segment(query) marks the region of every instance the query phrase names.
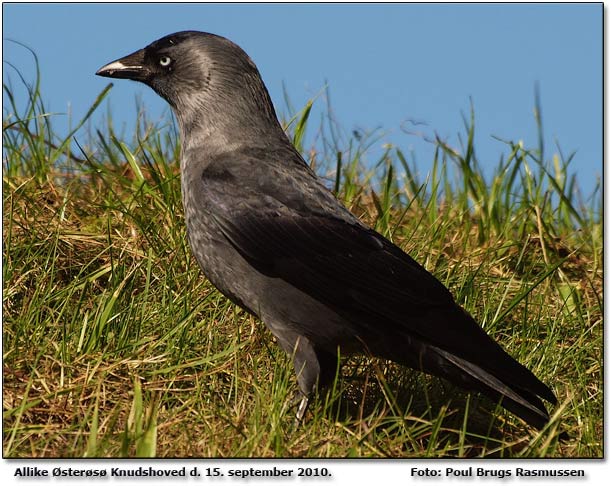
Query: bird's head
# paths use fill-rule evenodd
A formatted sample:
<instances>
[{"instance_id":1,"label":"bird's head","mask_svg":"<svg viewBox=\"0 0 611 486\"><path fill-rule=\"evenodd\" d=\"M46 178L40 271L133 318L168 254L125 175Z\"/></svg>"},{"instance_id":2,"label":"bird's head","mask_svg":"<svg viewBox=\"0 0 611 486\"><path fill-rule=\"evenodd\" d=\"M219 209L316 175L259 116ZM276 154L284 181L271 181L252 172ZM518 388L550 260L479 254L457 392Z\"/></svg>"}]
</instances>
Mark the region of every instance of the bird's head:
<instances>
[{"instance_id":1,"label":"bird's head","mask_svg":"<svg viewBox=\"0 0 611 486\"><path fill-rule=\"evenodd\" d=\"M272 103L255 64L241 48L224 37L198 31L183 31L166 36L133 53L109 63L98 70L95 74L106 77L129 79L142 82L152 88L172 106L184 132L196 125L227 125L227 129L236 125L244 127L278 123Z\"/></svg>"}]
</instances>

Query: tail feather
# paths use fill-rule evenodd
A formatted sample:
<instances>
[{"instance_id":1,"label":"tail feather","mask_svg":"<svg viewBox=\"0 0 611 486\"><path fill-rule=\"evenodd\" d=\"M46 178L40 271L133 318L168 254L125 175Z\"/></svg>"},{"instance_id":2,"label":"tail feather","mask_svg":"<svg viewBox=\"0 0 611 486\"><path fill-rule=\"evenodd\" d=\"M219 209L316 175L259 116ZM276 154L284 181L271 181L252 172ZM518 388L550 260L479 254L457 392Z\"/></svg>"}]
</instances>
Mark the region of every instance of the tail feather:
<instances>
[{"instance_id":1,"label":"tail feather","mask_svg":"<svg viewBox=\"0 0 611 486\"><path fill-rule=\"evenodd\" d=\"M549 420L549 415L542 401L533 393L514 384L507 384L480 367L436 347L435 350L438 354L473 380L475 386L493 399L501 399L501 405L524 420L529 424L541 430ZM555 403L556 399L551 391L541 383L549 392Z\"/></svg>"}]
</instances>

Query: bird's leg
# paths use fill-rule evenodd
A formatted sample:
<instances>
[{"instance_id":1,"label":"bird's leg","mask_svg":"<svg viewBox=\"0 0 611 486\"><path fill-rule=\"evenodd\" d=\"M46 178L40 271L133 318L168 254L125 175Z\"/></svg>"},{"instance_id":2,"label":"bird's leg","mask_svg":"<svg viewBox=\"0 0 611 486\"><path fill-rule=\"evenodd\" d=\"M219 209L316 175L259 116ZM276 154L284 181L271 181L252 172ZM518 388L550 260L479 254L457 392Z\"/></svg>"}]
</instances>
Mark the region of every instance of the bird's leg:
<instances>
[{"instance_id":1,"label":"bird's leg","mask_svg":"<svg viewBox=\"0 0 611 486\"><path fill-rule=\"evenodd\" d=\"M293 360L299 386L301 393L301 400L298 396L298 403L295 422L296 427L300 424L306 412L311 396L316 390L326 386L334 379L337 362L337 357L323 351L316 349L305 337L299 337L296 342L293 353Z\"/></svg>"},{"instance_id":2,"label":"bird's leg","mask_svg":"<svg viewBox=\"0 0 611 486\"><path fill-rule=\"evenodd\" d=\"M315 351L312 345L306 338L299 336L295 343L293 351L293 362L300 391L300 396L296 397L297 409L295 420L295 427L299 426L306 412L309 401L309 397L315 392L319 378L320 372L320 365Z\"/></svg>"},{"instance_id":3,"label":"bird's leg","mask_svg":"<svg viewBox=\"0 0 611 486\"><path fill-rule=\"evenodd\" d=\"M280 345L292 358L300 393L292 401L291 406L296 406L295 426L299 426L305 415L310 399L317 389L329 385L333 380L337 370L338 356L315 347L313 343L305 337L293 332L289 332L280 325L269 326L276 336Z\"/></svg>"}]
</instances>

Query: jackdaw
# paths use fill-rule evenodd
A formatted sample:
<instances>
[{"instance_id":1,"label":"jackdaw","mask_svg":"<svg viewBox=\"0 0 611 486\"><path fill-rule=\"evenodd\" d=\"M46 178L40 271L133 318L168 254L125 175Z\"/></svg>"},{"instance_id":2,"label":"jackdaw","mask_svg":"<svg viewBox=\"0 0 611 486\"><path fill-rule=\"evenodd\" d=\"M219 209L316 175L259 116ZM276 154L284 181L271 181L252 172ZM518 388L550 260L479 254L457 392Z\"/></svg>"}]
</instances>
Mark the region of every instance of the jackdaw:
<instances>
[{"instance_id":1,"label":"jackdaw","mask_svg":"<svg viewBox=\"0 0 611 486\"><path fill-rule=\"evenodd\" d=\"M300 420L314 391L334 378L339 354L362 353L387 359L446 379L466 389L479 391L539 429L550 420L541 398L556 404L554 393L531 372L511 357L456 303L447 288L396 245L361 222L338 201L306 163L282 129L267 90L254 63L242 49L228 39L209 33L185 31L165 36L146 47L100 68L96 75L144 82L171 105L180 129L182 145L180 165L183 203L190 246L206 277L233 302L261 319L275 336L284 351L291 354L302 398L296 414Z\"/></svg>"}]
</instances>

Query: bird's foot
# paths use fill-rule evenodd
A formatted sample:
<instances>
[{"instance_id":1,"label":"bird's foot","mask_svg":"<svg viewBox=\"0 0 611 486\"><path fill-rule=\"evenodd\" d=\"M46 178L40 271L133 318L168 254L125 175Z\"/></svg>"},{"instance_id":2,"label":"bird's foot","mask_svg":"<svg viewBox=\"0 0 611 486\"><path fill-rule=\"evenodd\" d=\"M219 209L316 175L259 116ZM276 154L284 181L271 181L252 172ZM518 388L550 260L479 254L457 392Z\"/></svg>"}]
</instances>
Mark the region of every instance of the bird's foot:
<instances>
[{"instance_id":1,"label":"bird's foot","mask_svg":"<svg viewBox=\"0 0 611 486\"><path fill-rule=\"evenodd\" d=\"M297 396L298 403L297 410L294 423L295 429L299 426L304 416L308 406L309 402L309 398L303 394L300 400Z\"/></svg>"}]
</instances>

